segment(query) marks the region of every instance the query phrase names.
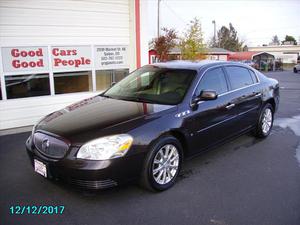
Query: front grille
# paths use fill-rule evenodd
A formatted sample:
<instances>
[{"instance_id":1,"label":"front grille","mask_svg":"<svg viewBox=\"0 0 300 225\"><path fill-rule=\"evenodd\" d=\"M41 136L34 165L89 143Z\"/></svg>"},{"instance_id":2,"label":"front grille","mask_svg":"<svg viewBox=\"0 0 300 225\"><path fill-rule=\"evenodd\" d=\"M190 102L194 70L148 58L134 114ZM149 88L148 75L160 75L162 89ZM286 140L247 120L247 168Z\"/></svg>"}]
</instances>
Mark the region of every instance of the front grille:
<instances>
[{"instance_id":1,"label":"front grille","mask_svg":"<svg viewBox=\"0 0 300 225\"><path fill-rule=\"evenodd\" d=\"M50 135L38 132L34 134L33 141L35 146L37 150L43 154L48 157L59 159L64 157L69 147L69 145L65 142L64 141Z\"/></svg>"},{"instance_id":2,"label":"front grille","mask_svg":"<svg viewBox=\"0 0 300 225\"><path fill-rule=\"evenodd\" d=\"M103 189L112 187L117 186L117 182L110 179L102 180L80 180L72 178L70 178L69 181L72 184L77 186L81 188L88 189Z\"/></svg>"}]
</instances>

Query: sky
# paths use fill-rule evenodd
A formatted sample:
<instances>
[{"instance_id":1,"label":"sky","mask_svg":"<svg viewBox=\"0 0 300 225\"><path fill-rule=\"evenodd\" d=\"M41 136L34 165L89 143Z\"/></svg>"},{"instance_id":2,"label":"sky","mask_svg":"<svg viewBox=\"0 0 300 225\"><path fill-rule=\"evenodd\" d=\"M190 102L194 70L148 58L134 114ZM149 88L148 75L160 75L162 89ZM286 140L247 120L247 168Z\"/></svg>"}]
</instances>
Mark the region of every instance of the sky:
<instances>
[{"instance_id":1,"label":"sky","mask_svg":"<svg viewBox=\"0 0 300 225\"><path fill-rule=\"evenodd\" d=\"M160 5L160 27L175 28L181 35L185 30L189 22L195 17L200 19L206 42L213 35L214 27L211 21L216 20L217 31L224 25L229 27L230 21L237 31L240 38L249 46L259 46L270 43L273 36L277 35L281 41L287 35L292 35L300 44L300 0L261 0L259 1L253 0L178 0L161 0ZM157 36L157 0L147 0L148 14L148 28L149 40Z\"/></svg>"}]
</instances>

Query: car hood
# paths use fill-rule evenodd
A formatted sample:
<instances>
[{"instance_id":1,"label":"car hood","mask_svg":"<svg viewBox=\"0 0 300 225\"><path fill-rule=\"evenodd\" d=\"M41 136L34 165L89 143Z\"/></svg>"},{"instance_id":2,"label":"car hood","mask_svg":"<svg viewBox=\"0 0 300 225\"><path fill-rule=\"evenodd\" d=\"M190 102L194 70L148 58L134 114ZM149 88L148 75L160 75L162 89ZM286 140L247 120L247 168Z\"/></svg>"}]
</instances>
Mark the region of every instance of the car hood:
<instances>
[{"instance_id":1,"label":"car hood","mask_svg":"<svg viewBox=\"0 0 300 225\"><path fill-rule=\"evenodd\" d=\"M52 113L43 118L36 126L35 131L41 130L66 138L72 142L84 142L100 136L114 134L112 133L125 132L139 125L142 119L145 123L144 119L152 120L154 115L158 113L175 107L175 106L144 103L113 99L100 96L96 96L81 101L66 107L63 109ZM129 121L131 125L128 126Z\"/></svg>"}]
</instances>

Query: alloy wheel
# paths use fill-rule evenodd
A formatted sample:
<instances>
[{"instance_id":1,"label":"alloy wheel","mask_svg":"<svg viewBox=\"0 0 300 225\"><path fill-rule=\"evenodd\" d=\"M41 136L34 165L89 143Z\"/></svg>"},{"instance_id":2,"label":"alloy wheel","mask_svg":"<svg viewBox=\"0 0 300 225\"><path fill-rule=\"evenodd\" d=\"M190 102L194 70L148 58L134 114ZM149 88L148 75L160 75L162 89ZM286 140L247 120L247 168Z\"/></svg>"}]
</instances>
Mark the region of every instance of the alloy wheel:
<instances>
[{"instance_id":1,"label":"alloy wheel","mask_svg":"<svg viewBox=\"0 0 300 225\"><path fill-rule=\"evenodd\" d=\"M158 152L156 154L153 161L152 172L153 177L156 182L161 185L164 185L170 182L175 176L178 170L179 166L179 154L178 150L175 146L171 144L167 144L160 148Z\"/></svg>"},{"instance_id":2,"label":"alloy wheel","mask_svg":"<svg viewBox=\"0 0 300 225\"><path fill-rule=\"evenodd\" d=\"M262 130L264 134L266 134L270 131L272 124L272 112L270 108L266 108L263 115L262 124Z\"/></svg>"}]
</instances>

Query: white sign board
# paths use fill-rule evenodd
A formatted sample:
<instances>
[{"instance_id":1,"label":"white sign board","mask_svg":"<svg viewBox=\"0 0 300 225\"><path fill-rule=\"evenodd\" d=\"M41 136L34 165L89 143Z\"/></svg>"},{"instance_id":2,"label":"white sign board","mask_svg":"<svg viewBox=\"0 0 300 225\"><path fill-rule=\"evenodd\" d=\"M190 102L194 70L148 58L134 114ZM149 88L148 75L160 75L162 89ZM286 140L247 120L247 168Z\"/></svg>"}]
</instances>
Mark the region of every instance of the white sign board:
<instances>
[{"instance_id":1,"label":"white sign board","mask_svg":"<svg viewBox=\"0 0 300 225\"><path fill-rule=\"evenodd\" d=\"M73 71L86 69L88 70L92 68L91 50L90 46L53 46L55 47L51 47L51 53L52 67L54 72L65 71Z\"/></svg>"},{"instance_id":2,"label":"white sign board","mask_svg":"<svg viewBox=\"0 0 300 225\"><path fill-rule=\"evenodd\" d=\"M128 57L129 59L128 52L128 46L121 46L117 45L119 46L95 46L94 53L95 61L95 65L96 69L111 69L124 68L128 67Z\"/></svg>"},{"instance_id":3,"label":"white sign board","mask_svg":"<svg viewBox=\"0 0 300 225\"><path fill-rule=\"evenodd\" d=\"M48 70L48 54L47 47L4 47L1 49L2 51L3 69L5 73L16 72L35 72Z\"/></svg>"},{"instance_id":4,"label":"white sign board","mask_svg":"<svg viewBox=\"0 0 300 225\"><path fill-rule=\"evenodd\" d=\"M292 63L296 64L297 62L298 54L296 53L284 54L286 53L270 53L273 54L275 57L275 59L281 59L283 63Z\"/></svg>"}]
</instances>

